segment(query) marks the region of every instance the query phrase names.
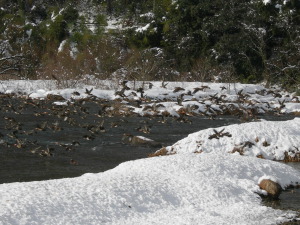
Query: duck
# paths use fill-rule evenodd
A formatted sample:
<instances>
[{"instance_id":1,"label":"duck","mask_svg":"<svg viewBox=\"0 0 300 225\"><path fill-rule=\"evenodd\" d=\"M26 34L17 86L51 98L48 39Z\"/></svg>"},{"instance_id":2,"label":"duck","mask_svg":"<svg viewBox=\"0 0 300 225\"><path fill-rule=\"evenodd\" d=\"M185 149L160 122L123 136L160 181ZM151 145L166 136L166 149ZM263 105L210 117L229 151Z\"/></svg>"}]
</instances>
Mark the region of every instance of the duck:
<instances>
[{"instance_id":1,"label":"duck","mask_svg":"<svg viewBox=\"0 0 300 225\"><path fill-rule=\"evenodd\" d=\"M70 159L70 164L73 165L79 165L78 161L74 160L75 159Z\"/></svg>"},{"instance_id":2,"label":"duck","mask_svg":"<svg viewBox=\"0 0 300 225\"><path fill-rule=\"evenodd\" d=\"M175 87L175 90L174 88L173 93L179 92L180 91L184 91L186 89L179 87Z\"/></svg>"}]
</instances>

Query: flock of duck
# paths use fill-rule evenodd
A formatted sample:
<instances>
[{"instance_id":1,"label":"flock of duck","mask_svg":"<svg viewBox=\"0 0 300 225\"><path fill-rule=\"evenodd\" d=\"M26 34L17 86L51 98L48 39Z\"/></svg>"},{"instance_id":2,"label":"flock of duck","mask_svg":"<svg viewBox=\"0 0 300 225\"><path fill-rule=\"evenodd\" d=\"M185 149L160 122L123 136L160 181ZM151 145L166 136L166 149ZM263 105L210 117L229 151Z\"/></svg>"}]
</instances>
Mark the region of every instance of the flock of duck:
<instances>
[{"instance_id":1,"label":"flock of duck","mask_svg":"<svg viewBox=\"0 0 300 225\"><path fill-rule=\"evenodd\" d=\"M209 92L210 86L204 85L191 89L191 90L180 87L175 87L171 93L166 93L164 97L159 100L146 96L144 88L138 88L136 91L132 90L126 85L127 81L122 83L121 90L115 92L116 99L122 101L123 105L119 109L119 113L130 114L134 114L135 113L144 116L174 116L178 117L189 116L206 116L212 119L220 115L233 115L238 117L243 121L251 121L256 119L257 115L266 113L278 115L284 113L285 106L285 102L300 103L299 97L288 94L283 92L279 89L275 88L271 89L264 89L258 90L251 94L258 96L261 101L258 100L242 89L238 90L234 96L226 93L226 86L220 86L220 90L215 93ZM173 111L167 108L165 103L169 103L173 101ZM163 82L160 88L166 88L167 84ZM152 88L153 84L149 83L148 91Z\"/></svg>"},{"instance_id":2,"label":"flock of duck","mask_svg":"<svg viewBox=\"0 0 300 225\"><path fill-rule=\"evenodd\" d=\"M139 88L134 90L127 85L127 81L123 81L120 86L120 90L115 91L115 100L109 100L97 97L93 93L93 89L86 89L83 98L80 98L81 93L74 91L72 95L75 97L68 101L59 95L49 94L43 99L34 99L27 96L20 96L16 94L8 94L0 93L0 113L3 119L0 123L0 145L3 148L11 148L24 149L33 154L45 157L53 156L55 151L58 149L68 152L73 151L81 146L83 142L91 141L100 136L109 130L122 126L126 126L126 117L137 116L143 116L148 119L143 124L137 124L134 132L147 134L151 133L153 123L149 122L153 117L159 118L157 122L165 124L168 119L176 122L191 123L190 116L205 116L211 119L215 119L218 115L234 115L245 121L255 120L260 113L267 113L280 114L285 106L285 101L283 97L288 98L295 102L300 102L298 97L286 96L282 96L279 90L269 90L265 89L255 92L259 95L271 95L275 100L277 97L277 107L271 106L269 102L261 102L257 104L257 100L251 99L249 94L245 93L241 89L237 92L235 100L228 99L226 93L222 93L208 94L201 99L195 97L198 92L204 92L210 89L210 87L203 85L192 90L186 90L181 87L175 87L172 96L165 96L165 98L159 101L147 97L144 88ZM41 140L49 139L49 135L58 139L50 144L41 144ZM76 133L76 140L71 140L65 130ZM166 104L166 102L172 103L176 110L171 113ZM133 131L129 131L124 127L124 134L123 138L131 136ZM108 123L109 117L116 117L119 119ZM77 161L70 159L70 164L77 165ZM167 83L163 82L161 87L166 89ZM226 86L221 86L220 91L226 90ZM148 90L152 88L152 83L148 83ZM65 100L66 104L56 104ZM131 144L128 141L124 144Z\"/></svg>"},{"instance_id":3,"label":"flock of duck","mask_svg":"<svg viewBox=\"0 0 300 225\"><path fill-rule=\"evenodd\" d=\"M150 134L154 123L151 122L151 118L147 117L140 122L136 123L134 130L130 130L126 129L127 117L135 115L120 113L120 107L116 107L120 101L110 101L97 98L90 93L93 90L85 90L90 95L87 98L75 100L67 105L58 105L54 102L65 100L61 96L55 95L49 95L44 99L33 99L27 96L19 96L15 94L0 94L0 114L2 118L0 122L0 149L10 151L17 150L26 152L41 157L53 157L64 152L64 154L73 152L85 146L87 142L90 142L96 139L103 139L107 133L122 132L124 136L120 137L120 142L124 141L124 145L132 144L123 138L131 135L128 133L143 134ZM69 164L74 165L80 164L77 160L70 158ZM162 117L156 121L163 124L167 121L167 117ZM75 92L74 95L81 95ZM175 119L173 121L180 121Z\"/></svg>"}]
</instances>

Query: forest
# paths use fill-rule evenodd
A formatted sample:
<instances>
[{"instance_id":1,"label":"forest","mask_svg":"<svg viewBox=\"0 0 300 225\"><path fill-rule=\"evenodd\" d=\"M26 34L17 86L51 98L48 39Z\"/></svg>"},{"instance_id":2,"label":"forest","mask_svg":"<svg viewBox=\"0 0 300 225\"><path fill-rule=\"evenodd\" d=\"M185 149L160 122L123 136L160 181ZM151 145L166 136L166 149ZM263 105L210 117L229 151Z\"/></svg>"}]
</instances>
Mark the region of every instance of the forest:
<instances>
[{"instance_id":1,"label":"forest","mask_svg":"<svg viewBox=\"0 0 300 225\"><path fill-rule=\"evenodd\" d=\"M274 84L293 91L299 91L300 75L300 0L230 0L226 1L214 0L101 0L0 0L0 79L54 79L59 80L80 79L88 74L100 79L110 79L114 77L127 80L190 81L208 81L254 83L265 82L267 86Z\"/></svg>"}]
</instances>

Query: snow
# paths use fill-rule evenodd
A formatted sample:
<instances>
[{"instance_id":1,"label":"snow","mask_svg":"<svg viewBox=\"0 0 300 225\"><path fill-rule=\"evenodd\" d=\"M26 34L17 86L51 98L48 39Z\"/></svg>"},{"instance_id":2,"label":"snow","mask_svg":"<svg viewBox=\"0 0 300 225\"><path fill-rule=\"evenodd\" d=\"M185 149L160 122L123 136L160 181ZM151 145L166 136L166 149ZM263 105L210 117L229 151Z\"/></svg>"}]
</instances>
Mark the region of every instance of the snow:
<instances>
[{"instance_id":1,"label":"snow","mask_svg":"<svg viewBox=\"0 0 300 225\"><path fill-rule=\"evenodd\" d=\"M107 21L107 26L105 28L107 32L110 30L121 30L123 29L122 22L120 19L116 18L109 18Z\"/></svg>"},{"instance_id":2,"label":"snow","mask_svg":"<svg viewBox=\"0 0 300 225\"><path fill-rule=\"evenodd\" d=\"M70 56L74 59L76 59L78 52L77 44L73 42L70 44L71 51L70 52Z\"/></svg>"},{"instance_id":3,"label":"snow","mask_svg":"<svg viewBox=\"0 0 300 225\"><path fill-rule=\"evenodd\" d=\"M272 0L263 0L263 2L265 5L272 2L270 1Z\"/></svg>"},{"instance_id":4,"label":"snow","mask_svg":"<svg viewBox=\"0 0 300 225\"><path fill-rule=\"evenodd\" d=\"M140 17L153 18L154 18L155 14L154 16L154 13L150 12L144 14L140 14Z\"/></svg>"},{"instance_id":5,"label":"snow","mask_svg":"<svg viewBox=\"0 0 300 225\"><path fill-rule=\"evenodd\" d=\"M62 52L64 48L65 44L66 46L67 40L63 40L60 44L58 50L58 52Z\"/></svg>"},{"instance_id":6,"label":"snow","mask_svg":"<svg viewBox=\"0 0 300 225\"><path fill-rule=\"evenodd\" d=\"M53 102L54 106L55 105L67 106L68 105L67 102Z\"/></svg>"},{"instance_id":7,"label":"snow","mask_svg":"<svg viewBox=\"0 0 300 225\"><path fill-rule=\"evenodd\" d=\"M218 129L209 128L189 135L171 146L165 147L170 154L182 154L200 152L219 152L225 154L232 152L236 149L242 149L242 154L246 156L250 156L254 157L261 156L266 159L284 160L286 152L292 157L296 157L296 154L300 154L300 134L299 130L300 124L300 118L296 118L288 121L263 121L232 125L216 128ZM223 130L222 134L228 132L229 136L225 135L222 137L214 138L215 131L219 132Z\"/></svg>"},{"instance_id":8,"label":"snow","mask_svg":"<svg viewBox=\"0 0 300 225\"><path fill-rule=\"evenodd\" d=\"M137 28L136 31L137 32L142 32L147 31L150 26L150 24L146 24L145 26Z\"/></svg>"},{"instance_id":9,"label":"snow","mask_svg":"<svg viewBox=\"0 0 300 225\"><path fill-rule=\"evenodd\" d=\"M273 161L268 159L283 160L286 151L291 158L300 146L300 117L287 121L261 121L219 127L214 130L210 128L191 134L171 146L166 147L169 153L178 153L172 155L142 159L123 163L111 170L94 174L85 174L79 177L44 181L0 184L0 225L51 224L59 225L72 224L168 224L245 224L249 225L276 224L296 218L296 212L271 208L263 205L259 194L267 194L257 186L261 180L267 178L277 182L284 188L291 184L300 183L300 172L285 164ZM203 111L209 104L215 110L220 109L222 105L215 104L208 96L216 94L226 94L226 104L241 104L236 101L239 92L249 95L248 99L263 107L268 103L272 109L280 107L279 101L286 101L281 113L299 110L299 104L289 93L273 88L282 97L275 97L272 93L262 95L257 92L268 92L263 85L207 83L169 82L164 89L161 82L152 82L152 89L145 88L145 95L153 101L148 104L160 111L165 108L176 116L181 108L196 105ZM86 89L92 90L92 95L110 100L120 98L114 94L120 86L109 81L99 81L92 79L93 84L77 82L77 88L58 88L56 81L0 81L0 92L29 96L33 98L46 98L48 94L59 94L65 98L66 102L54 102L54 104L70 104L77 98L87 98ZM185 95L181 107L175 99L183 93L205 85L209 87L192 95ZM124 105L130 100L130 93L142 83L127 83L133 90L126 91L127 99L123 99ZM183 87L184 91L174 92L174 87ZM80 96L72 95L74 91L80 92ZM233 152L235 147L240 148L241 156L239 151ZM256 158L260 154L264 159ZM226 85L225 91L220 89ZM132 99L139 98L132 95Z\"/></svg>"},{"instance_id":10,"label":"snow","mask_svg":"<svg viewBox=\"0 0 300 225\"><path fill-rule=\"evenodd\" d=\"M285 105L285 109L282 110L282 112L300 112L300 103L286 103Z\"/></svg>"},{"instance_id":11,"label":"snow","mask_svg":"<svg viewBox=\"0 0 300 225\"><path fill-rule=\"evenodd\" d=\"M300 174L287 165L265 160L235 155L225 155L213 153L192 155L190 154L151 158L127 162L120 165L112 170L96 174L86 174L77 178L21 183L0 184L0 198L1 202L0 209L1 224L151 224L273 224L285 221L296 214L291 211L282 211L263 206L256 192L262 193L257 185L260 178L267 175L275 177L283 186L288 185L291 181L299 181Z\"/></svg>"},{"instance_id":12,"label":"snow","mask_svg":"<svg viewBox=\"0 0 300 225\"><path fill-rule=\"evenodd\" d=\"M32 29L28 30L26 30L26 33L30 39L32 33Z\"/></svg>"}]
</instances>

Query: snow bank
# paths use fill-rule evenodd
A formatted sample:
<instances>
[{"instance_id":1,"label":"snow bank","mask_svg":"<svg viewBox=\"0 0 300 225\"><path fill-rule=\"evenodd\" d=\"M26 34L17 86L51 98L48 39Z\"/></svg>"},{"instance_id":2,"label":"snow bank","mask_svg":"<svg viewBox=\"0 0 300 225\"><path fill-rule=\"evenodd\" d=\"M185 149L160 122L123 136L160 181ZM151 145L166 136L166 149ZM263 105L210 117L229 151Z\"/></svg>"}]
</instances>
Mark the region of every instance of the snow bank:
<instances>
[{"instance_id":1,"label":"snow bank","mask_svg":"<svg viewBox=\"0 0 300 225\"><path fill-rule=\"evenodd\" d=\"M169 154L176 153L180 154L184 153L207 152L234 153L257 157L258 156L268 159L275 160L284 160L287 153L291 157L295 157L297 153L300 156L300 134L299 130L300 124L300 118L296 118L289 121L265 121L246 123L220 127L216 129L209 128L189 135L171 146L166 147ZM219 138L216 133L221 132Z\"/></svg>"},{"instance_id":2,"label":"snow bank","mask_svg":"<svg viewBox=\"0 0 300 225\"><path fill-rule=\"evenodd\" d=\"M207 153L209 154L187 154L143 159L124 163L112 170L97 174L86 174L77 178L24 183L13 183L0 185L0 224L56 224L131 224L230 224L274 224L285 221L295 216L295 212L276 210L262 205L259 197L255 192L261 192L257 185L260 178L264 176L271 176L278 180L283 187L292 182L300 182L300 173L286 165L275 162L249 157L243 157L238 155Z\"/></svg>"}]
</instances>

